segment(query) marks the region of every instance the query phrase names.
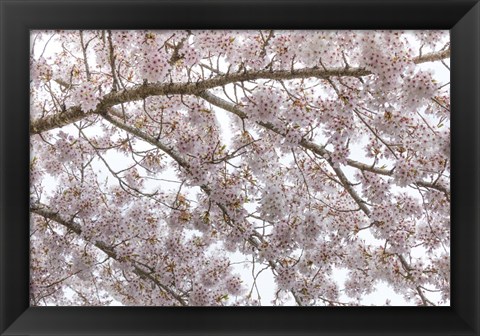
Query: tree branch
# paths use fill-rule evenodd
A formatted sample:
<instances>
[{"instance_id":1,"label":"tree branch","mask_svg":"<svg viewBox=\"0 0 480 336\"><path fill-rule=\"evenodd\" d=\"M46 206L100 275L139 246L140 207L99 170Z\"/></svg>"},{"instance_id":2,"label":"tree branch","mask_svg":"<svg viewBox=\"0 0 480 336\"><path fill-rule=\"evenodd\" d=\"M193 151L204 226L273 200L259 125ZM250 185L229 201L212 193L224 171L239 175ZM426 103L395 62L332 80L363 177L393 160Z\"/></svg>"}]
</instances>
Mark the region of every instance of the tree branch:
<instances>
[{"instance_id":1,"label":"tree branch","mask_svg":"<svg viewBox=\"0 0 480 336\"><path fill-rule=\"evenodd\" d=\"M197 95L211 104L221 108L236 115L242 119L247 119L248 117L246 113L235 105L206 91ZM347 165L365 171L387 176L392 176L393 172L392 170L377 168L371 166L351 159L347 159ZM333 153L321 146L305 139L300 140L300 146L313 152L325 158L330 157ZM448 200L450 192L444 187L433 183L422 181L415 181L416 184L424 187L438 190L444 193L447 196ZM274 124L259 121L257 124L278 134L285 137L285 134L273 125Z\"/></svg>"},{"instance_id":2,"label":"tree branch","mask_svg":"<svg viewBox=\"0 0 480 336\"><path fill-rule=\"evenodd\" d=\"M81 237L82 230L80 225L72 220L67 220L54 211L48 210L46 205L40 204L30 206L31 212L54 221L72 231ZM135 261L131 261L134 268L133 272L143 279L147 278L160 288L160 289L169 294L182 306L187 306L187 302L182 297L169 287L159 282L153 275L146 272L137 266ZM113 247L110 246L104 242L96 239L93 243L97 248L106 254L111 258L117 261L122 262L115 252Z\"/></svg>"},{"instance_id":3,"label":"tree branch","mask_svg":"<svg viewBox=\"0 0 480 336\"><path fill-rule=\"evenodd\" d=\"M152 96L179 94L193 95L197 95L206 90L238 82L260 79L266 79L283 80L305 78L323 78L348 76L353 77L367 76L373 73L363 68L345 68L341 67L328 69L312 68L303 68L305 69L279 70L274 71L268 70L251 70L238 73L220 75L209 79L203 80L193 83L151 83L139 85L118 92L114 91L106 95L92 113L99 114L118 104L140 100ZM30 130L30 134L37 134L57 127L61 127L81 119L78 113L68 114L62 117L55 115L38 120L33 121ZM413 63L418 64L443 59L450 56L450 50L448 49L443 51L424 55L420 57L413 58ZM79 109L79 107L73 107L66 111ZM60 123L55 123L56 119Z\"/></svg>"},{"instance_id":4,"label":"tree branch","mask_svg":"<svg viewBox=\"0 0 480 336\"><path fill-rule=\"evenodd\" d=\"M442 60L450 57L450 48L437 52L434 52L419 56L415 57L412 59L415 64L418 64L430 62Z\"/></svg>"},{"instance_id":5,"label":"tree branch","mask_svg":"<svg viewBox=\"0 0 480 336\"><path fill-rule=\"evenodd\" d=\"M53 129L62 127L81 120L90 115L95 113L93 112L86 113L78 106L74 106L62 112L56 114L32 121L30 124L30 134L39 134Z\"/></svg>"},{"instance_id":6,"label":"tree branch","mask_svg":"<svg viewBox=\"0 0 480 336\"><path fill-rule=\"evenodd\" d=\"M178 163L183 168L189 171L189 164L177 153L171 148L162 143L158 140L139 130L126 124L107 114L100 115L106 120L110 122L114 125L134 135L156 147L162 150ZM227 225L234 229L236 229L243 233L246 231L232 219L227 208L224 204L217 202L213 202L219 207L226 219L225 221ZM265 239L260 235L256 234L252 234L245 240L254 248L259 251L261 250L261 245L266 243ZM210 197L211 193L210 187L206 185L201 185L200 188L204 192ZM275 270L279 260L268 260L268 263L273 270ZM292 289L292 293L295 297L295 293ZM296 301L300 305L302 305L300 301Z\"/></svg>"}]
</instances>

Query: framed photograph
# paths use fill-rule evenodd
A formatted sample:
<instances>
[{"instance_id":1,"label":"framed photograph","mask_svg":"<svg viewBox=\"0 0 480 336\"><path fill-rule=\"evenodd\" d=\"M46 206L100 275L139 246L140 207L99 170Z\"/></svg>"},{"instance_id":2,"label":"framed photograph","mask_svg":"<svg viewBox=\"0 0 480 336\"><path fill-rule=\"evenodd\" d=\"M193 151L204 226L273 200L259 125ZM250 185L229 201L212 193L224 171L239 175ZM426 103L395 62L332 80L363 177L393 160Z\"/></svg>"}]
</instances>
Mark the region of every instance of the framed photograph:
<instances>
[{"instance_id":1,"label":"framed photograph","mask_svg":"<svg viewBox=\"0 0 480 336\"><path fill-rule=\"evenodd\" d=\"M0 184L0 335L91 334L226 335L367 335L480 335L479 220L480 4L476 1L215 1L46 1L0 0L1 43Z\"/></svg>"}]
</instances>

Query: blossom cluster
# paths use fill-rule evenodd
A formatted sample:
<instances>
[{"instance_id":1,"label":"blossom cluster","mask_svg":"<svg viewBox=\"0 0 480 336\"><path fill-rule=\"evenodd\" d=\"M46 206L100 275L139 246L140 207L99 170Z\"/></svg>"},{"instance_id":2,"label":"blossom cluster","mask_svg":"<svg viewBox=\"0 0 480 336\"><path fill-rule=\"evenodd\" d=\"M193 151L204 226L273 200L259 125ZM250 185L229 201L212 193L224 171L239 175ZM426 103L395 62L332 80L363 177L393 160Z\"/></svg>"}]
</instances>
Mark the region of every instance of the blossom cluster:
<instances>
[{"instance_id":1,"label":"blossom cluster","mask_svg":"<svg viewBox=\"0 0 480 336\"><path fill-rule=\"evenodd\" d=\"M74 106L75 105L79 105L84 112L87 112L95 109L98 103L98 87L96 87L94 83L90 82L83 82L76 87L72 94L70 98Z\"/></svg>"}]
</instances>

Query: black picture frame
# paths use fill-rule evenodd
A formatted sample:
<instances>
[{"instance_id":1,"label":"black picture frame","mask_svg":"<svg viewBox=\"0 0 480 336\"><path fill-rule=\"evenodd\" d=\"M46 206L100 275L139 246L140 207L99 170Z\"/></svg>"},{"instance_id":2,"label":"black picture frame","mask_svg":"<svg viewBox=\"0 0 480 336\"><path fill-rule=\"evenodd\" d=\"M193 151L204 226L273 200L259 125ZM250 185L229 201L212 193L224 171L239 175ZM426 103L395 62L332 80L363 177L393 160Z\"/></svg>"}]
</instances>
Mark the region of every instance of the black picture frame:
<instances>
[{"instance_id":1,"label":"black picture frame","mask_svg":"<svg viewBox=\"0 0 480 336\"><path fill-rule=\"evenodd\" d=\"M58 0L0 0L1 63L0 68L0 258L0 335L288 335L480 335L479 222L479 199L480 31L480 3L472 0L369 1L365 0L312 1L308 0L246 0L240 1L196 0L157 1L111 0L92 1ZM29 307L29 59L29 29L84 29L88 28L119 29L153 28L158 29L208 28L223 29L283 28L288 29L446 29L451 30L452 160L452 238L451 245L452 267L452 294L450 307L388 307L315 308L295 307L224 308L114 307Z\"/></svg>"}]
</instances>

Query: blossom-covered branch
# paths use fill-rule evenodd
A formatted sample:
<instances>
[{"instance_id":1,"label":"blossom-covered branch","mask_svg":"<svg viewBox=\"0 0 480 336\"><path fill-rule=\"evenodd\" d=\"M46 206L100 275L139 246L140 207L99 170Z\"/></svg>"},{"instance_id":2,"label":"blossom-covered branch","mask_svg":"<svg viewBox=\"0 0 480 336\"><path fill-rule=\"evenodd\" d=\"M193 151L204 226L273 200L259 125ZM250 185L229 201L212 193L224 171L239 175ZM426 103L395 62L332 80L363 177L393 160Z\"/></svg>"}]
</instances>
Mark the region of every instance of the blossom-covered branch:
<instances>
[{"instance_id":1,"label":"blossom-covered branch","mask_svg":"<svg viewBox=\"0 0 480 336\"><path fill-rule=\"evenodd\" d=\"M57 213L48 209L47 205L39 204L31 204L30 211L35 214L54 221L81 237L83 236L81 225L80 225L73 220L67 220ZM179 305L186 306L187 303L181 294L177 293L172 289L158 281L155 276L145 270L133 260L129 259L133 268L133 272L139 276L139 277L147 279L152 282L162 290L169 294L173 298L177 301ZM93 237L92 243L101 251L111 258L123 263L125 261L118 257L115 251L115 248L100 240L95 240Z\"/></svg>"},{"instance_id":2,"label":"blossom-covered branch","mask_svg":"<svg viewBox=\"0 0 480 336\"><path fill-rule=\"evenodd\" d=\"M194 83L151 83L139 85L119 92L114 91L104 96L93 111L82 111L77 105L57 114L32 121L30 128L30 134L36 134L67 125L80 120L86 116L92 114L99 114L103 113L111 107L120 104L144 99L152 96L167 95L198 95L206 90L234 83L262 79L284 80L307 78L350 77L359 77L371 75L371 71L360 68L343 68L323 69L316 67L292 70L278 70L242 71L238 73L225 74L210 79L200 80ZM447 58L450 56L450 48L442 52L430 53L413 59L414 64L419 64Z\"/></svg>"}]
</instances>

